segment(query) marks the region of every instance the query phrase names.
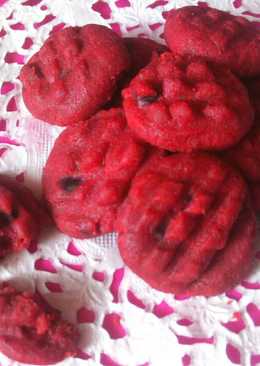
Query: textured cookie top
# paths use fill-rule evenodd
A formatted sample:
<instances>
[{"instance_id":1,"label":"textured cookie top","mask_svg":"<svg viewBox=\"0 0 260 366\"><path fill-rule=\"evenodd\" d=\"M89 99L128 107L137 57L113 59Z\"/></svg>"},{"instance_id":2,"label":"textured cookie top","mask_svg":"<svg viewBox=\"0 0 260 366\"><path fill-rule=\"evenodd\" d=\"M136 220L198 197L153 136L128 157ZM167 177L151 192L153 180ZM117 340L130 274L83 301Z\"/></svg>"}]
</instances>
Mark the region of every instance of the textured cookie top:
<instances>
[{"instance_id":1,"label":"textured cookie top","mask_svg":"<svg viewBox=\"0 0 260 366\"><path fill-rule=\"evenodd\" d=\"M251 104L254 108L255 112L254 126L249 132L237 145L232 148L227 150L222 154L231 162L240 169L246 179L251 182L260 182L260 117L260 78L254 78L256 79L246 80L246 86L247 86Z\"/></svg>"},{"instance_id":2,"label":"textured cookie top","mask_svg":"<svg viewBox=\"0 0 260 366\"><path fill-rule=\"evenodd\" d=\"M213 61L224 64L229 67L235 72L242 76L249 76L257 75L260 71L259 59L260 57L260 34L254 25L245 18L232 15L232 14L208 7L187 6L170 12L165 25L165 38L169 47L175 52L181 54L205 57Z\"/></svg>"},{"instance_id":3,"label":"textured cookie top","mask_svg":"<svg viewBox=\"0 0 260 366\"><path fill-rule=\"evenodd\" d=\"M53 34L49 37L41 48L28 62L22 69L20 76L23 86L23 96L26 105L34 116L43 120L61 125L67 125L90 116L109 100L113 93L118 79L123 72L129 68L129 59L127 50L122 40L111 29L99 25L92 24L82 27L69 27Z\"/></svg>"},{"instance_id":4,"label":"textured cookie top","mask_svg":"<svg viewBox=\"0 0 260 366\"><path fill-rule=\"evenodd\" d=\"M254 214L247 204L248 196L246 186L242 178L231 168L218 159L209 155L201 153L191 154L175 154L171 156L164 156L160 152L147 161L134 180L127 198L119 211L117 227L119 234L119 246L121 254L127 265L154 287L166 292L212 295L223 291L234 284L249 266L252 253L252 240L254 233ZM216 282L213 287L212 278L212 272L217 272ZM226 265L228 260L233 267L234 275ZM237 233L241 236L241 243L238 239ZM243 253L244 258L239 254L239 250ZM219 255L226 259L220 260ZM243 261L244 267L239 268Z\"/></svg>"},{"instance_id":5,"label":"textured cookie top","mask_svg":"<svg viewBox=\"0 0 260 366\"><path fill-rule=\"evenodd\" d=\"M20 292L16 290L8 284L1 284L0 289L0 310L1 314L0 323L0 351L8 357L16 361L29 364L43 365L52 364L62 361L65 358L76 354L79 335L73 325L61 319L59 312L52 309L36 295L25 292Z\"/></svg>"},{"instance_id":6,"label":"textured cookie top","mask_svg":"<svg viewBox=\"0 0 260 366\"><path fill-rule=\"evenodd\" d=\"M3 175L0 175L0 258L5 257L6 255L18 252L29 247L32 242L38 239L41 228L49 224L49 220L43 209L33 195L31 191L17 182L13 179Z\"/></svg>"},{"instance_id":7,"label":"textured cookie top","mask_svg":"<svg viewBox=\"0 0 260 366\"><path fill-rule=\"evenodd\" d=\"M235 147L224 152L224 156L241 170L247 180L255 182L260 182L260 162L259 158L260 154L260 125L254 127L246 137L237 145Z\"/></svg>"},{"instance_id":8,"label":"textured cookie top","mask_svg":"<svg viewBox=\"0 0 260 366\"><path fill-rule=\"evenodd\" d=\"M175 55L167 52L156 58L133 79L128 88L123 91L124 103L124 108L129 125L137 135L150 143L172 151L215 150L226 148L233 145L239 141L251 127L253 120L253 111L248 98L247 90L242 84L227 68L210 63L200 58L192 58Z\"/></svg>"},{"instance_id":9,"label":"textured cookie top","mask_svg":"<svg viewBox=\"0 0 260 366\"><path fill-rule=\"evenodd\" d=\"M145 155L146 147L135 138L127 127L122 109L112 109L108 111L102 111L89 120L68 128L59 136L50 155L44 170L43 181L45 196L50 206L54 219L61 230L70 235L81 238L94 236L113 231L118 207L126 195L132 178L135 174Z\"/></svg>"}]
</instances>

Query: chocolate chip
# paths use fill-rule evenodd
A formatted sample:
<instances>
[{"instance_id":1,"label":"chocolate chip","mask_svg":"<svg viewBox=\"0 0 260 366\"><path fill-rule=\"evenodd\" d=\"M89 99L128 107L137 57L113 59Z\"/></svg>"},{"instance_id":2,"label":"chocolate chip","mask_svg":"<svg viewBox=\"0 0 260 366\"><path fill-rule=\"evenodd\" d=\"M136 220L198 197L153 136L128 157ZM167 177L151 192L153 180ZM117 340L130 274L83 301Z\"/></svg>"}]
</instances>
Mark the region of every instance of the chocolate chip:
<instances>
[{"instance_id":1,"label":"chocolate chip","mask_svg":"<svg viewBox=\"0 0 260 366\"><path fill-rule=\"evenodd\" d=\"M156 101L159 97L157 94L156 95L146 96L141 96L137 97L137 102L139 107L143 107L151 104Z\"/></svg>"},{"instance_id":2,"label":"chocolate chip","mask_svg":"<svg viewBox=\"0 0 260 366\"><path fill-rule=\"evenodd\" d=\"M164 237L167 226L167 223L164 221L162 221L155 229L153 233L154 236L157 241L158 239L159 243L160 241L163 240L163 236Z\"/></svg>"},{"instance_id":3,"label":"chocolate chip","mask_svg":"<svg viewBox=\"0 0 260 366\"><path fill-rule=\"evenodd\" d=\"M81 51L82 50L84 46L84 42L83 39L79 38L77 38L76 40L75 38L75 43L78 49L78 51Z\"/></svg>"},{"instance_id":4,"label":"chocolate chip","mask_svg":"<svg viewBox=\"0 0 260 366\"><path fill-rule=\"evenodd\" d=\"M10 216L5 213L2 211L0 211L0 229L9 225L11 221L11 220Z\"/></svg>"},{"instance_id":5,"label":"chocolate chip","mask_svg":"<svg viewBox=\"0 0 260 366\"><path fill-rule=\"evenodd\" d=\"M34 70L35 74L40 79L44 78L44 75L42 69L40 67L37 63L34 63L29 66Z\"/></svg>"},{"instance_id":6,"label":"chocolate chip","mask_svg":"<svg viewBox=\"0 0 260 366\"><path fill-rule=\"evenodd\" d=\"M166 150L163 151L163 156L166 157L168 156L172 156L174 154L170 151Z\"/></svg>"},{"instance_id":7,"label":"chocolate chip","mask_svg":"<svg viewBox=\"0 0 260 366\"><path fill-rule=\"evenodd\" d=\"M80 177L64 177L66 178L62 178L59 183L62 189L67 192L71 192L75 190L82 182L82 178Z\"/></svg>"},{"instance_id":8,"label":"chocolate chip","mask_svg":"<svg viewBox=\"0 0 260 366\"><path fill-rule=\"evenodd\" d=\"M166 230L173 214L173 211L171 211L167 213L164 218L162 218L160 222L155 228L153 232L153 234L155 238L159 243L160 245L164 246L163 238L164 238Z\"/></svg>"},{"instance_id":9,"label":"chocolate chip","mask_svg":"<svg viewBox=\"0 0 260 366\"><path fill-rule=\"evenodd\" d=\"M185 208L192 202L193 198L193 195L189 190L186 194L186 195L184 199L183 204Z\"/></svg>"},{"instance_id":10,"label":"chocolate chip","mask_svg":"<svg viewBox=\"0 0 260 366\"><path fill-rule=\"evenodd\" d=\"M19 215L18 209L15 207L12 208L11 216L13 219L17 219Z\"/></svg>"}]
</instances>

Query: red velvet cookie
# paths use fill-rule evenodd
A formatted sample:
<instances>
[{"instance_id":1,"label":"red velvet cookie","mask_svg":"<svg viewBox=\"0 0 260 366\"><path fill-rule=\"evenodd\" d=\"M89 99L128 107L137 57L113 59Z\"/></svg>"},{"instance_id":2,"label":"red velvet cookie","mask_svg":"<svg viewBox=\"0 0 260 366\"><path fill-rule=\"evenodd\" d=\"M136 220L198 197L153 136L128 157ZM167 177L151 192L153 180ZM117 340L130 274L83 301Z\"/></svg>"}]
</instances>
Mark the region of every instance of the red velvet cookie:
<instances>
[{"instance_id":1,"label":"red velvet cookie","mask_svg":"<svg viewBox=\"0 0 260 366\"><path fill-rule=\"evenodd\" d=\"M101 111L89 120L67 128L58 138L50 155L44 170L43 179L44 194L52 213L54 220L61 231L73 237L84 238L100 235L113 231L118 208L127 193L129 185L145 155L146 147L135 139L127 127L122 109L112 109L108 111Z\"/></svg>"},{"instance_id":2,"label":"red velvet cookie","mask_svg":"<svg viewBox=\"0 0 260 366\"><path fill-rule=\"evenodd\" d=\"M223 155L234 165L239 168L242 173L246 179L249 183L250 191L252 193L254 206L260 212L260 162L259 158L260 156L260 79L254 79L256 80L247 81L246 85L247 85L250 98L251 102L255 109L255 119L253 128L250 131L237 145L232 148L225 151Z\"/></svg>"},{"instance_id":3,"label":"red velvet cookie","mask_svg":"<svg viewBox=\"0 0 260 366\"><path fill-rule=\"evenodd\" d=\"M29 293L16 291L13 287L8 284L2 284L0 287L0 351L12 360L28 364L42 365L53 364L61 361L67 357L75 355L77 351L77 345L79 336L74 326L63 320L58 311L52 310L43 301L38 299L37 296Z\"/></svg>"},{"instance_id":4,"label":"red velvet cookie","mask_svg":"<svg viewBox=\"0 0 260 366\"><path fill-rule=\"evenodd\" d=\"M211 64L200 58L187 58L166 52L159 57L154 57L151 63L146 68L142 69L123 92L123 103L128 123L137 136L154 145L172 151L190 152L196 150L220 150L236 144L249 130L253 121L253 111L249 101L247 91L243 84L226 68L215 64Z\"/></svg>"},{"instance_id":5,"label":"red velvet cookie","mask_svg":"<svg viewBox=\"0 0 260 366\"><path fill-rule=\"evenodd\" d=\"M48 223L48 218L38 202L34 197L30 190L8 177L0 175L0 258L2 258L9 254L18 252L29 247L32 242L37 240L42 226Z\"/></svg>"},{"instance_id":6,"label":"red velvet cookie","mask_svg":"<svg viewBox=\"0 0 260 366\"><path fill-rule=\"evenodd\" d=\"M163 52L167 51L167 47L154 41L150 39L144 38L137 38L131 37L129 38L124 38L124 41L129 53L131 61L131 76L135 75L138 71L147 65L151 60L154 53L160 54Z\"/></svg>"},{"instance_id":7,"label":"red velvet cookie","mask_svg":"<svg viewBox=\"0 0 260 366\"><path fill-rule=\"evenodd\" d=\"M74 123L91 116L103 105L110 100L115 90L117 82L121 76L129 67L129 55L122 39L108 28L100 25L90 24L83 27L69 27L53 34L46 41L42 47L28 62L22 69L20 76L23 86L23 96L26 106L34 116L47 122L64 126Z\"/></svg>"},{"instance_id":8,"label":"red velvet cookie","mask_svg":"<svg viewBox=\"0 0 260 366\"><path fill-rule=\"evenodd\" d=\"M175 154L168 156L158 153L151 157L144 165L133 180L130 191L118 214L117 229L119 233L119 247L122 258L129 267L153 287L162 291L178 294L211 296L223 292L236 284L247 272L250 267L253 248L252 243L255 232L255 216L249 204L246 185L240 175L232 168L217 158L205 153Z\"/></svg>"},{"instance_id":9,"label":"red velvet cookie","mask_svg":"<svg viewBox=\"0 0 260 366\"><path fill-rule=\"evenodd\" d=\"M223 64L229 67L236 73L242 76L252 76L260 73L260 33L252 23L243 17L238 17L222 11L208 7L188 6L171 11L167 18L164 32L166 41L170 49L175 53L183 55L201 56L215 62Z\"/></svg>"},{"instance_id":10,"label":"red velvet cookie","mask_svg":"<svg viewBox=\"0 0 260 366\"><path fill-rule=\"evenodd\" d=\"M259 159L260 155L260 125L256 125L250 132L241 142L231 149L228 150L224 153L227 158L238 167L242 172L246 179L252 182L260 182L260 163Z\"/></svg>"}]
</instances>

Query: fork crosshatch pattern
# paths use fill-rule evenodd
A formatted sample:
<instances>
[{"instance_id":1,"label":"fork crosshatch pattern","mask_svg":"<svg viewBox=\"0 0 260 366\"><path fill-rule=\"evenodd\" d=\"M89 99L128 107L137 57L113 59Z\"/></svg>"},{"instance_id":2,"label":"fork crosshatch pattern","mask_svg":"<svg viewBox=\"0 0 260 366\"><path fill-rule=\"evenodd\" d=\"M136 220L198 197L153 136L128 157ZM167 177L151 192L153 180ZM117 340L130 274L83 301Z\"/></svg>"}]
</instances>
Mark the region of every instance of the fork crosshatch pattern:
<instances>
[{"instance_id":1,"label":"fork crosshatch pattern","mask_svg":"<svg viewBox=\"0 0 260 366\"><path fill-rule=\"evenodd\" d=\"M184 298L162 293L152 289L125 267L119 255L114 234L91 240L74 240L54 230L43 234L41 239L26 251L2 261L0 268L0 281L10 280L18 289L38 290L51 305L61 310L64 318L78 325L81 335L80 347L77 358L65 360L61 365L145 366L220 366L244 365L253 366L260 365L260 251L256 251L254 265L251 275L238 286L224 295L208 298ZM48 35L68 25L79 26L89 23L105 24L121 35L149 37L163 43L162 31L167 11L173 8L188 5L210 6L242 15L255 22L260 19L260 2L256 0L188 1L154 0L0 0L0 60L1 64L0 79L0 171L17 177L18 181L23 181L39 195L42 169L55 139L63 129L34 120L23 105L21 95L21 82L17 79L22 65L38 50ZM4 366L19 365L0 354L0 363Z\"/></svg>"}]
</instances>

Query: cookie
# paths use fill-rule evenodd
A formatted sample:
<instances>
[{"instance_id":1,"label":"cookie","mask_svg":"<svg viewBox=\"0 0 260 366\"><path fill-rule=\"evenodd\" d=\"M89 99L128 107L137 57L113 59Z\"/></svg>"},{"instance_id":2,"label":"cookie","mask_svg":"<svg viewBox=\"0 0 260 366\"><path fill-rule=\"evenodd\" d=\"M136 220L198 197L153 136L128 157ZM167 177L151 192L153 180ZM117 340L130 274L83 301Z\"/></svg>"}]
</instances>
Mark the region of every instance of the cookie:
<instances>
[{"instance_id":1,"label":"cookie","mask_svg":"<svg viewBox=\"0 0 260 366\"><path fill-rule=\"evenodd\" d=\"M239 168L247 180L254 182L260 182L260 163L259 159L260 153L260 119L259 121L259 125L256 125L250 132L241 142L231 149L227 150L224 154L226 158Z\"/></svg>"},{"instance_id":2,"label":"cookie","mask_svg":"<svg viewBox=\"0 0 260 366\"><path fill-rule=\"evenodd\" d=\"M37 241L40 233L41 227L46 226L49 222L46 214L31 192L31 191L14 180L6 176L0 175L0 259L10 254L19 252L24 249L28 248L33 241Z\"/></svg>"},{"instance_id":3,"label":"cookie","mask_svg":"<svg viewBox=\"0 0 260 366\"><path fill-rule=\"evenodd\" d=\"M123 92L123 104L129 126L139 137L153 145L172 151L189 152L197 150L220 150L236 144L249 130L253 121L253 110L248 97L247 91L243 84L226 68L215 64L211 64L200 58L189 58L176 55L167 52L153 58L152 62L137 75Z\"/></svg>"},{"instance_id":4,"label":"cookie","mask_svg":"<svg viewBox=\"0 0 260 366\"><path fill-rule=\"evenodd\" d=\"M44 194L50 208L54 220L61 231L73 237L86 238L108 233L113 231L118 208L127 193L129 185L146 154L146 147L135 138L127 127L122 109L112 109L108 111L101 111L89 120L67 128L57 139L46 164L43 175L43 184Z\"/></svg>"},{"instance_id":5,"label":"cookie","mask_svg":"<svg viewBox=\"0 0 260 366\"><path fill-rule=\"evenodd\" d=\"M256 125L245 138L234 147L222 153L223 157L230 163L240 170L242 174L247 181L249 185L249 189L252 196L253 205L256 211L260 213L260 163L259 159L260 153L260 124Z\"/></svg>"},{"instance_id":6,"label":"cookie","mask_svg":"<svg viewBox=\"0 0 260 366\"><path fill-rule=\"evenodd\" d=\"M129 70L123 76L119 81L117 85L117 90L114 95L112 99L104 108L109 109L113 107L120 107L122 104L122 100L121 93L123 88L127 87L132 78L144 67L150 62L154 54L160 54L168 49L163 45L158 43L150 39L144 38L137 38L131 37L129 38L123 38L124 42L128 50L131 62L131 66Z\"/></svg>"},{"instance_id":7,"label":"cookie","mask_svg":"<svg viewBox=\"0 0 260 366\"><path fill-rule=\"evenodd\" d=\"M260 33L252 23L243 17L235 16L223 11L208 7L188 6L170 12L167 18L164 31L165 39L170 49L175 53L186 55L201 56L218 63L223 64L229 67L236 73L241 76L247 77L256 75L260 73L260 66L259 62L260 56Z\"/></svg>"},{"instance_id":8,"label":"cookie","mask_svg":"<svg viewBox=\"0 0 260 366\"><path fill-rule=\"evenodd\" d=\"M203 295L207 296L216 295L234 286L240 279L244 277L250 267L253 249L252 243L255 232L255 216L249 202L246 184L237 172L219 159L206 153L176 154L156 153L145 163L133 180L129 193L118 214L117 227L119 234L119 249L122 257L127 266L153 287L161 291L189 295Z\"/></svg>"},{"instance_id":9,"label":"cookie","mask_svg":"<svg viewBox=\"0 0 260 366\"><path fill-rule=\"evenodd\" d=\"M9 358L15 361L28 364L43 365L54 364L76 354L79 336L74 326L61 319L59 312L51 309L48 305L37 297L37 295L26 292L19 292L10 285L5 283L0 286L0 310L1 314L0 323L0 351Z\"/></svg>"},{"instance_id":10,"label":"cookie","mask_svg":"<svg viewBox=\"0 0 260 366\"><path fill-rule=\"evenodd\" d=\"M150 39L144 38L138 38L130 37L128 38L124 38L124 42L128 50L130 56L131 62L131 68L130 72L132 76L133 76L150 62L154 53L159 54L163 53L163 52L167 51L167 47L154 41Z\"/></svg>"},{"instance_id":11,"label":"cookie","mask_svg":"<svg viewBox=\"0 0 260 366\"><path fill-rule=\"evenodd\" d=\"M52 34L37 53L33 55L21 71L20 78L23 85L23 97L25 104L33 116L47 122L63 126L71 124L87 118L94 114L103 105L109 101L115 90L117 82L130 65L128 52L121 38L108 28L100 25L90 24L83 27L69 27Z\"/></svg>"},{"instance_id":12,"label":"cookie","mask_svg":"<svg viewBox=\"0 0 260 366\"><path fill-rule=\"evenodd\" d=\"M231 163L239 169L245 178L249 182L250 192L252 193L254 206L260 212L260 192L259 188L260 182L260 163L259 159L260 153L260 79L254 79L246 82L251 102L254 107L255 111L255 115L254 126L246 136L235 146L223 152L223 156Z\"/></svg>"}]
</instances>

